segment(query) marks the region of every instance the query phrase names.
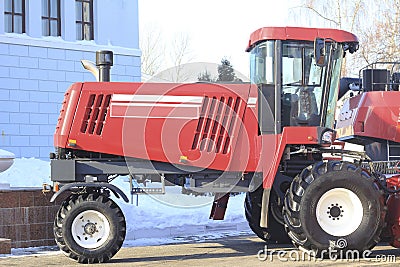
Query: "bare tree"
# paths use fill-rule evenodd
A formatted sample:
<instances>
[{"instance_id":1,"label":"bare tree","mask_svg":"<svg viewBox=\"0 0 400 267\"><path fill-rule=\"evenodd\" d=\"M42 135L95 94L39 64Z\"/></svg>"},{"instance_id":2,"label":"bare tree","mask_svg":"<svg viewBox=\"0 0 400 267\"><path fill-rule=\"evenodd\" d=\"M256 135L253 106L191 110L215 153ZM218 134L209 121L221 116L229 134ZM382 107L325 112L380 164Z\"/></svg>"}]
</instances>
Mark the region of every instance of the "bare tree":
<instances>
[{"instance_id":1,"label":"bare tree","mask_svg":"<svg viewBox=\"0 0 400 267\"><path fill-rule=\"evenodd\" d=\"M140 46L142 51L142 73L151 76L157 75L158 79L165 81L176 82L183 82L186 80L182 65L193 60L193 54L190 48L190 36L186 33L178 33L168 38L164 38L160 27L156 27L148 27L142 31Z\"/></svg>"},{"instance_id":2,"label":"bare tree","mask_svg":"<svg viewBox=\"0 0 400 267\"><path fill-rule=\"evenodd\" d=\"M163 64L163 60L165 53L165 43L163 43L162 34L159 27L149 26L141 30L140 43L140 48L142 52L141 59L141 69L142 73L151 76L155 75L159 71Z\"/></svg>"},{"instance_id":3,"label":"bare tree","mask_svg":"<svg viewBox=\"0 0 400 267\"><path fill-rule=\"evenodd\" d=\"M183 65L193 60L193 54L190 48L190 36L186 33L177 33L174 38L171 44L170 52L169 57L170 55L170 63L172 67L172 70L170 79L174 82L184 82L188 80L188 75L184 71Z\"/></svg>"},{"instance_id":4,"label":"bare tree","mask_svg":"<svg viewBox=\"0 0 400 267\"><path fill-rule=\"evenodd\" d=\"M383 0L378 2L369 0L364 1L358 0L353 1L347 0L334 0L330 1L314 0L304 0L300 7L309 11L310 13L326 22L327 25L346 30L355 33L358 37L360 41L360 51L351 57L346 57L343 66L342 75L351 74L358 74L358 69L373 62L380 61L396 61L400 60L400 2L397 0Z\"/></svg>"},{"instance_id":5,"label":"bare tree","mask_svg":"<svg viewBox=\"0 0 400 267\"><path fill-rule=\"evenodd\" d=\"M305 0L302 6L303 7L310 10L314 14L338 28L350 31L353 31L355 27L359 25L360 21L363 17L365 9L365 1L359 0L335 0L331 1L309 0Z\"/></svg>"},{"instance_id":6,"label":"bare tree","mask_svg":"<svg viewBox=\"0 0 400 267\"><path fill-rule=\"evenodd\" d=\"M366 12L366 1L358 0L334 0L330 1L314 0L304 0L299 8L308 11L307 18L319 18L318 23L321 25L337 28L353 32L357 29L359 29ZM353 72L350 68L354 67L353 61L349 64L347 63L349 59L347 56L344 60L342 67L342 75L345 75L349 72ZM352 67L347 67L349 65Z\"/></svg>"},{"instance_id":7,"label":"bare tree","mask_svg":"<svg viewBox=\"0 0 400 267\"><path fill-rule=\"evenodd\" d=\"M370 27L363 30L360 38L362 42L361 51L362 60L368 64L379 61L388 61L392 62L400 60L400 2L397 0L386 0L381 2L378 11L379 13L374 16L373 27Z\"/></svg>"}]
</instances>

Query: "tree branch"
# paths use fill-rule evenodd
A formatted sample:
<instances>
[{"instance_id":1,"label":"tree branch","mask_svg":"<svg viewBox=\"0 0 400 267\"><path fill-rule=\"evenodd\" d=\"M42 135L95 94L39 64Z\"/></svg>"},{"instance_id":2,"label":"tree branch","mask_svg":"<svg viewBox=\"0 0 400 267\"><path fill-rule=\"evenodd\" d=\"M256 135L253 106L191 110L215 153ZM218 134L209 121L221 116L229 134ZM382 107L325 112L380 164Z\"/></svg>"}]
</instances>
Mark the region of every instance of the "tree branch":
<instances>
[{"instance_id":1,"label":"tree branch","mask_svg":"<svg viewBox=\"0 0 400 267\"><path fill-rule=\"evenodd\" d=\"M332 22L338 26L339 26L339 23L338 22L334 20L329 18L330 17L325 16L313 7L311 6L306 6L308 5L304 6L306 8L312 11L322 18L328 21Z\"/></svg>"}]
</instances>

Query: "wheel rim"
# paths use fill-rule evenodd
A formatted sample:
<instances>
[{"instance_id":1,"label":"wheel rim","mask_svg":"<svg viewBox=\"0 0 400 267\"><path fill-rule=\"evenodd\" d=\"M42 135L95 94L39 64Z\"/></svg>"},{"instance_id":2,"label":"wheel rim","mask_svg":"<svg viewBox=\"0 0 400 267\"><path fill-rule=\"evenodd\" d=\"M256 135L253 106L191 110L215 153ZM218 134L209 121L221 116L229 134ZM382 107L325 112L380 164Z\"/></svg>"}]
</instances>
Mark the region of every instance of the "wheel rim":
<instances>
[{"instance_id":1,"label":"wheel rim","mask_svg":"<svg viewBox=\"0 0 400 267\"><path fill-rule=\"evenodd\" d=\"M323 194L317 203L316 212L317 221L322 229L327 233L334 236L345 236L354 232L361 224L363 216L363 210L362 203L358 196L350 190L343 188L336 188L328 191Z\"/></svg>"},{"instance_id":2,"label":"wheel rim","mask_svg":"<svg viewBox=\"0 0 400 267\"><path fill-rule=\"evenodd\" d=\"M80 246L84 248L92 249L97 248L104 244L107 240L110 233L110 224L107 218L101 213L97 211L93 210L88 210L81 213L73 220L72 227L72 235L75 242Z\"/></svg>"}]
</instances>

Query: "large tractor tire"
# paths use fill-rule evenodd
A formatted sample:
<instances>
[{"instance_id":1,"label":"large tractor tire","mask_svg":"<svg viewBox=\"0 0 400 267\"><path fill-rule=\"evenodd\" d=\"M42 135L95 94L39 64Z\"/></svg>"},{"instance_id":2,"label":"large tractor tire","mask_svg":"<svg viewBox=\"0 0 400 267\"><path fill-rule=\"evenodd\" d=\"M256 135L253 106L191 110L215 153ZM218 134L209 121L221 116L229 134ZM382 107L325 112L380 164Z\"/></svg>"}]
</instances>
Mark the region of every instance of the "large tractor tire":
<instances>
[{"instance_id":1,"label":"large tractor tire","mask_svg":"<svg viewBox=\"0 0 400 267\"><path fill-rule=\"evenodd\" d=\"M54 232L56 243L67 256L80 263L101 263L106 262L112 258L120 249L124 240L126 232L126 225L124 215L118 206L109 198L96 193L91 194L73 195L62 204L56 216L54 223Z\"/></svg>"},{"instance_id":2,"label":"large tractor tire","mask_svg":"<svg viewBox=\"0 0 400 267\"><path fill-rule=\"evenodd\" d=\"M263 189L260 187L255 191L246 193L246 197L244 205L245 207L245 215L248 222L249 226L254 233L260 238L265 241L269 243L275 243L286 244L290 243L290 239L289 239L284 227L283 222L283 218L281 214L281 211L278 206L277 194L273 191L271 191L269 211L268 212L268 228L261 227L259 224L261 215L261 205Z\"/></svg>"},{"instance_id":3,"label":"large tractor tire","mask_svg":"<svg viewBox=\"0 0 400 267\"><path fill-rule=\"evenodd\" d=\"M303 170L300 175L296 176L286 194L283 214L289 237L295 245L316 255L320 255L333 249L338 252L352 250L361 252L372 248L379 242L381 232L384 226L385 214L384 198L371 176L356 165L345 162L334 161L325 163L319 162Z\"/></svg>"}]
</instances>

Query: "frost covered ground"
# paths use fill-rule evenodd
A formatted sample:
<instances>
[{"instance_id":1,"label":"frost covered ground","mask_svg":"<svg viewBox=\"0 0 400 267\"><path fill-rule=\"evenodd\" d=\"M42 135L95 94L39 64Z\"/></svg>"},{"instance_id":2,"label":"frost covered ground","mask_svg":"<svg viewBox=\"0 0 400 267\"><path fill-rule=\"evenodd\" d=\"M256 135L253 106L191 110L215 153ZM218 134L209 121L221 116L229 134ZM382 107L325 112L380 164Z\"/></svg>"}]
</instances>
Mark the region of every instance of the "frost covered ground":
<instances>
[{"instance_id":1,"label":"frost covered ground","mask_svg":"<svg viewBox=\"0 0 400 267\"><path fill-rule=\"evenodd\" d=\"M229 199L227 211L224 221L215 221L209 220L209 215L213 198L212 196L197 196L181 194L181 187L175 186L173 187L166 187L166 195L140 195L138 198L138 206L136 206L136 196L133 196L133 204L127 204L120 200L116 199L123 211L127 222L127 233L124 246L132 246L153 245L180 242L198 241L230 235L250 234L244 214L243 202L244 200L244 194L234 196ZM9 183L11 187L41 187L43 183L50 183L50 163L37 159L15 159L13 166L6 171L0 174L0 184ZM125 177L119 177L112 182L123 190L130 199L129 180ZM14 250L16 254L24 254L26 250ZM158 186L156 183L151 186Z\"/></svg>"}]
</instances>

